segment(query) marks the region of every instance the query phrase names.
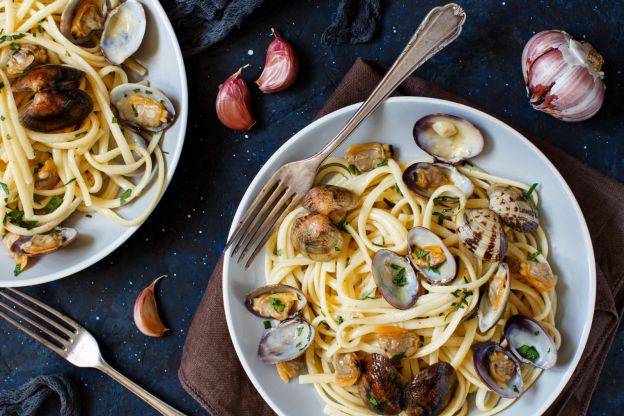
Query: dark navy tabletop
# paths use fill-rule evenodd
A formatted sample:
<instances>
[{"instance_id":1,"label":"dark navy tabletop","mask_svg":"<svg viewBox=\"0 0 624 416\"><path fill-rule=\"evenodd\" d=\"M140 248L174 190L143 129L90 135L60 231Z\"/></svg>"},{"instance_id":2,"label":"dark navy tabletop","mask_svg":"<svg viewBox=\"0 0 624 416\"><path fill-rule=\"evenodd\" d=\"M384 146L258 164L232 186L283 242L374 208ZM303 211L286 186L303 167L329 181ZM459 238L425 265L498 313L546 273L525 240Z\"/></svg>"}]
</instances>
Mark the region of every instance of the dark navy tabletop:
<instances>
[{"instance_id":1,"label":"dark navy tabletop","mask_svg":"<svg viewBox=\"0 0 624 416\"><path fill-rule=\"evenodd\" d=\"M443 2L425 0L383 1L383 23L376 37L369 44L322 48L319 37L332 20L336 3L320 1L267 2L223 42L186 61L190 96L190 116L183 154L172 182L154 213L126 244L95 265L75 275L52 283L29 288L25 291L61 309L88 328L100 342L104 355L114 367L185 413L197 416L206 412L183 391L176 377L186 332L211 273L221 253L234 212L246 188L260 167L289 137L310 122L358 56L391 64L428 10ZM549 141L609 176L624 180L623 104L624 100L624 2L619 0L493 1L462 0L468 17L461 37L416 73ZM547 29L563 29L580 39L590 41L605 57L606 100L603 108L591 121L567 125L529 107L519 66L523 45L535 32ZM0 389L15 387L40 374L66 373L80 385L84 415L150 415L155 413L140 400L97 370L75 368L2 321L0 325ZM300 75L295 86L282 93L263 96L252 87L252 99L258 123L248 134L229 131L219 124L213 109L218 85L242 65L251 64L243 76L251 84L261 72L272 26L276 28L295 44L300 60ZM624 331L619 330L590 406L590 415L617 415L624 406ZM138 332L132 320L132 307L138 292L160 274L168 275L158 286L159 309L170 330L163 338L151 339Z\"/></svg>"}]
</instances>

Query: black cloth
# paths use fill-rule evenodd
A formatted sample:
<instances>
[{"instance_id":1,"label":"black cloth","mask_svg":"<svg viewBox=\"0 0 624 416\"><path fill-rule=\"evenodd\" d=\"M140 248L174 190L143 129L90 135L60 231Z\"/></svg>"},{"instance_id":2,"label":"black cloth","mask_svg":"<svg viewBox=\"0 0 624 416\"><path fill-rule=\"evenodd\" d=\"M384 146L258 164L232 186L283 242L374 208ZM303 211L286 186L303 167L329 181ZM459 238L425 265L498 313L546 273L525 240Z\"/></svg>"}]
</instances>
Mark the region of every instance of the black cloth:
<instances>
[{"instance_id":1,"label":"black cloth","mask_svg":"<svg viewBox=\"0 0 624 416\"><path fill-rule=\"evenodd\" d=\"M160 0L171 21L185 56L189 56L198 53L223 39L234 29L240 27L244 19L260 6L265 3L277 3L264 0ZM380 0L340 0L335 19L322 35L322 42L326 47L338 44L351 44L364 43L370 40L375 34L381 18Z\"/></svg>"},{"instance_id":2,"label":"black cloth","mask_svg":"<svg viewBox=\"0 0 624 416\"><path fill-rule=\"evenodd\" d=\"M47 376L39 376L32 379L14 390L0 390L0 416L35 416L38 410L46 400L56 394L60 400L61 408L59 414L61 416L80 416L80 400L78 391L76 387L69 378L62 375L51 375Z\"/></svg>"}]
</instances>

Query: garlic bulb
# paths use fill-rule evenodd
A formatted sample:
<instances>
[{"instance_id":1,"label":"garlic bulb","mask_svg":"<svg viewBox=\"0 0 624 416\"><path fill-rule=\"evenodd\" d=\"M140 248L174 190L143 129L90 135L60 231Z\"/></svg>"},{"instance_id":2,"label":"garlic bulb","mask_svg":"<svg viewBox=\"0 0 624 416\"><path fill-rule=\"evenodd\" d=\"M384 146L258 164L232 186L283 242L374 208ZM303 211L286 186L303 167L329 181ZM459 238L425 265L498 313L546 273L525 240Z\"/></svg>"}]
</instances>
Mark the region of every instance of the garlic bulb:
<instances>
[{"instance_id":1,"label":"garlic bulb","mask_svg":"<svg viewBox=\"0 0 624 416\"><path fill-rule=\"evenodd\" d=\"M219 119L225 126L231 129L241 131L248 131L256 122L251 110L251 103L249 90L245 82L241 77L241 73L246 66L241 68L227 79L223 83L219 88L216 100L216 112Z\"/></svg>"},{"instance_id":2,"label":"garlic bulb","mask_svg":"<svg viewBox=\"0 0 624 416\"><path fill-rule=\"evenodd\" d=\"M589 43L576 41L566 31L556 30L548 30L536 34L527 42L522 55L522 70L532 106L536 109L547 113L558 119L565 121L580 121L588 119L597 113L601 107L604 99L605 86L602 80L604 73L600 71L604 59Z\"/></svg>"},{"instance_id":3,"label":"garlic bulb","mask_svg":"<svg viewBox=\"0 0 624 416\"><path fill-rule=\"evenodd\" d=\"M279 92L289 87L295 81L298 71L298 59L292 46L272 28L272 32L275 38L268 46L264 69L260 77L256 82L262 92L267 93Z\"/></svg>"},{"instance_id":4,"label":"garlic bulb","mask_svg":"<svg viewBox=\"0 0 624 416\"><path fill-rule=\"evenodd\" d=\"M134 320L137 327L143 334L153 337L160 337L169 329L165 327L160 318L157 308L154 291L155 286L158 281L165 276L163 275L154 280L149 286L141 291L135 302L134 309Z\"/></svg>"}]
</instances>

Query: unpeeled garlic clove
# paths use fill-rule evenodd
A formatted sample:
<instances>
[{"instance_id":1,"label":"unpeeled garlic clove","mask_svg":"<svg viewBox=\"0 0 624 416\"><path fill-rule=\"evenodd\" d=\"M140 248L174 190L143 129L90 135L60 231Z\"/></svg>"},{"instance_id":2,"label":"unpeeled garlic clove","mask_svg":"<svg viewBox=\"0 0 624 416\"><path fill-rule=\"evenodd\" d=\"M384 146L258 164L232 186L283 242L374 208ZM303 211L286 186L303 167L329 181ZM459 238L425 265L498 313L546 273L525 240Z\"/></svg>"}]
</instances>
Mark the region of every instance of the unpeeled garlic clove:
<instances>
[{"instance_id":1,"label":"unpeeled garlic clove","mask_svg":"<svg viewBox=\"0 0 624 416\"><path fill-rule=\"evenodd\" d=\"M522 60L522 69L532 106L536 109L547 113L563 121L580 121L588 119L598 112L604 100L605 86L602 80L604 73L600 70L604 59L589 43L576 41L566 31L554 30L548 30L536 34L527 43L523 51Z\"/></svg>"},{"instance_id":2,"label":"unpeeled garlic clove","mask_svg":"<svg viewBox=\"0 0 624 416\"><path fill-rule=\"evenodd\" d=\"M256 83L261 91L265 93L272 93L281 91L291 86L297 77L298 69L298 60L295 52L291 44L282 37L272 28L271 30L275 38L268 46L264 69Z\"/></svg>"},{"instance_id":3,"label":"unpeeled garlic clove","mask_svg":"<svg viewBox=\"0 0 624 416\"><path fill-rule=\"evenodd\" d=\"M166 275L163 275L154 280L150 285L141 291L135 302L134 309L134 320L137 327L143 334L153 337L160 337L169 329L165 327L160 318L157 308L154 291L156 283Z\"/></svg>"},{"instance_id":4,"label":"unpeeled garlic clove","mask_svg":"<svg viewBox=\"0 0 624 416\"><path fill-rule=\"evenodd\" d=\"M239 131L248 131L256 122L251 110L251 103L249 90L245 82L241 77L242 70L246 67L241 67L238 71L231 75L219 88L216 100L216 112L219 119L225 126L231 129Z\"/></svg>"}]
</instances>

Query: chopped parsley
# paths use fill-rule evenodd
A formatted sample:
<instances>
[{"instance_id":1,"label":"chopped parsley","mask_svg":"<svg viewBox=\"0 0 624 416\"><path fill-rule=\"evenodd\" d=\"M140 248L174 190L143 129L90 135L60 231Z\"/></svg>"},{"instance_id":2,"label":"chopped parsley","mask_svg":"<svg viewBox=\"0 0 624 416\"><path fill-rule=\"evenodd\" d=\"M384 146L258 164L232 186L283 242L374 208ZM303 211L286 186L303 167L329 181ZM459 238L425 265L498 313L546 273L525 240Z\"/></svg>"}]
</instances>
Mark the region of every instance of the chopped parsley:
<instances>
[{"instance_id":1,"label":"chopped parsley","mask_svg":"<svg viewBox=\"0 0 624 416\"><path fill-rule=\"evenodd\" d=\"M383 159L380 163L378 163L377 167L381 167L386 166L388 165L388 161L387 159Z\"/></svg>"},{"instance_id":2,"label":"chopped parsley","mask_svg":"<svg viewBox=\"0 0 624 416\"><path fill-rule=\"evenodd\" d=\"M88 218L92 218L92 216L93 215L89 214L84 215Z\"/></svg>"},{"instance_id":3,"label":"chopped parsley","mask_svg":"<svg viewBox=\"0 0 624 416\"><path fill-rule=\"evenodd\" d=\"M135 106L133 105L135 104L131 104L131 108L135 117L138 117L139 115L137 110Z\"/></svg>"},{"instance_id":4,"label":"chopped parsley","mask_svg":"<svg viewBox=\"0 0 624 416\"><path fill-rule=\"evenodd\" d=\"M396 286L401 287L406 286L408 283L406 276L406 268L402 267L395 276L392 281Z\"/></svg>"},{"instance_id":5,"label":"chopped parsley","mask_svg":"<svg viewBox=\"0 0 624 416\"><path fill-rule=\"evenodd\" d=\"M536 216L539 212L539 210L533 198L532 199L532 195L534 191L538 185L538 183L533 183L525 195L525 198L532 210Z\"/></svg>"},{"instance_id":6,"label":"chopped parsley","mask_svg":"<svg viewBox=\"0 0 624 416\"><path fill-rule=\"evenodd\" d=\"M540 330L537 330L533 332L534 337L535 336L538 336L540 332L538 331Z\"/></svg>"},{"instance_id":7,"label":"chopped parsley","mask_svg":"<svg viewBox=\"0 0 624 416\"><path fill-rule=\"evenodd\" d=\"M369 399L370 404L377 407L378 403L377 399L373 396L371 394L371 397Z\"/></svg>"},{"instance_id":8,"label":"chopped parsley","mask_svg":"<svg viewBox=\"0 0 624 416\"><path fill-rule=\"evenodd\" d=\"M126 189L120 196L120 205L122 206L127 204L127 199L131 196L132 190L130 189Z\"/></svg>"},{"instance_id":9,"label":"chopped parsley","mask_svg":"<svg viewBox=\"0 0 624 416\"><path fill-rule=\"evenodd\" d=\"M3 182L0 182L0 187L1 187L5 194L5 195L9 195L9 190L7 184Z\"/></svg>"},{"instance_id":10,"label":"chopped parsley","mask_svg":"<svg viewBox=\"0 0 624 416\"><path fill-rule=\"evenodd\" d=\"M391 356L391 361L398 361L404 358L405 358L405 352L402 352L397 354L392 357Z\"/></svg>"},{"instance_id":11,"label":"chopped parsley","mask_svg":"<svg viewBox=\"0 0 624 416\"><path fill-rule=\"evenodd\" d=\"M395 270L399 270L403 267L401 266L393 263L389 265L391 266L390 267Z\"/></svg>"},{"instance_id":12,"label":"chopped parsley","mask_svg":"<svg viewBox=\"0 0 624 416\"><path fill-rule=\"evenodd\" d=\"M340 247L336 246L334 248L336 252L340 252L341 251Z\"/></svg>"},{"instance_id":13,"label":"chopped parsley","mask_svg":"<svg viewBox=\"0 0 624 416\"><path fill-rule=\"evenodd\" d=\"M12 139L10 134L6 134L6 138L7 140L11 140Z\"/></svg>"},{"instance_id":14,"label":"chopped parsley","mask_svg":"<svg viewBox=\"0 0 624 416\"><path fill-rule=\"evenodd\" d=\"M336 322L339 324L342 324L344 322L344 318L341 316L339 314L336 318Z\"/></svg>"},{"instance_id":15,"label":"chopped parsley","mask_svg":"<svg viewBox=\"0 0 624 416\"><path fill-rule=\"evenodd\" d=\"M397 378L397 373L395 372L391 372L389 376L392 381L395 381Z\"/></svg>"},{"instance_id":16,"label":"chopped parsley","mask_svg":"<svg viewBox=\"0 0 624 416\"><path fill-rule=\"evenodd\" d=\"M67 50L66 49L65 54L67 57L71 57L71 55L69 51Z\"/></svg>"},{"instance_id":17,"label":"chopped parsley","mask_svg":"<svg viewBox=\"0 0 624 416\"><path fill-rule=\"evenodd\" d=\"M514 392L519 393L519 391L516 385L513 385L513 388Z\"/></svg>"},{"instance_id":18,"label":"chopped parsley","mask_svg":"<svg viewBox=\"0 0 624 416\"><path fill-rule=\"evenodd\" d=\"M78 138L82 137L88 134L88 132L86 131L82 131L77 133L74 135L77 139Z\"/></svg>"},{"instance_id":19,"label":"chopped parsley","mask_svg":"<svg viewBox=\"0 0 624 416\"><path fill-rule=\"evenodd\" d=\"M536 261L537 257L541 255L542 254L541 250L538 250L527 256L527 260L532 261Z\"/></svg>"},{"instance_id":20,"label":"chopped parsley","mask_svg":"<svg viewBox=\"0 0 624 416\"><path fill-rule=\"evenodd\" d=\"M348 232L346 228L347 222L347 217L345 216L343 216L339 221L337 225L338 228L342 231Z\"/></svg>"},{"instance_id":21,"label":"chopped parsley","mask_svg":"<svg viewBox=\"0 0 624 416\"><path fill-rule=\"evenodd\" d=\"M38 25L37 29L39 33L41 33L45 32L45 29L40 25Z\"/></svg>"},{"instance_id":22,"label":"chopped parsley","mask_svg":"<svg viewBox=\"0 0 624 416\"><path fill-rule=\"evenodd\" d=\"M468 306L468 297L473 295L473 292L468 290L465 288L461 288L451 292L451 295L458 299L450 305L456 309L456 310L463 309Z\"/></svg>"},{"instance_id":23,"label":"chopped parsley","mask_svg":"<svg viewBox=\"0 0 624 416\"><path fill-rule=\"evenodd\" d=\"M371 243L374 245L378 247L385 247L385 239L382 235L382 240L381 244L373 242Z\"/></svg>"},{"instance_id":24,"label":"chopped parsley","mask_svg":"<svg viewBox=\"0 0 624 416\"><path fill-rule=\"evenodd\" d=\"M517 349L518 353L523 357L530 361L534 362L540 357L539 353L535 347L527 345L523 345Z\"/></svg>"},{"instance_id":25,"label":"chopped parsley","mask_svg":"<svg viewBox=\"0 0 624 416\"><path fill-rule=\"evenodd\" d=\"M111 121L112 121L113 124L117 124L118 122L117 118L113 116Z\"/></svg>"},{"instance_id":26,"label":"chopped parsley","mask_svg":"<svg viewBox=\"0 0 624 416\"><path fill-rule=\"evenodd\" d=\"M455 202L459 200L460 199L459 197L444 195L436 197L433 199L434 205L440 205L440 203L450 201Z\"/></svg>"},{"instance_id":27,"label":"chopped parsley","mask_svg":"<svg viewBox=\"0 0 624 416\"><path fill-rule=\"evenodd\" d=\"M34 174L36 175L41 169L42 167L43 169L44 164L40 162L39 162L35 168L34 169Z\"/></svg>"},{"instance_id":28,"label":"chopped parsley","mask_svg":"<svg viewBox=\"0 0 624 416\"><path fill-rule=\"evenodd\" d=\"M388 199L387 198L383 198L383 201L387 204L389 208L393 208L396 204Z\"/></svg>"},{"instance_id":29,"label":"chopped parsley","mask_svg":"<svg viewBox=\"0 0 624 416\"><path fill-rule=\"evenodd\" d=\"M45 207L50 210L52 212L58 208L62 203L63 199L58 196L53 196L48 202Z\"/></svg>"},{"instance_id":30,"label":"chopped parsley","mask_svg":"<svg viewBox=\"0 0 624 416\"><path fill-rule=\"evenodd\" d=\"M444 214L441 212L434 212L434 216L435 214L438 218L438 222L437 220L438 225L443 225L445 218Z\"/></svg>"},{"instance_id":31,"label":"chopped parsley","mask_svg":"<svg viewBox=\"0 0 624 416\"><path fill-rule=\"evenodd\" d=\"M139 93L140 92L140 88L136 88L132 90L136 93Z\"/></svg>"},{"instance_id":32,"label":"chopped parsley","mask_svg":"<svg viewBox=\"0 0 624 416\"><path fill-rule=\"evenodd\" d=\"M271 305L274 309L275 310L280 313L284 311L286 305L276 298L270 298Z\"/></svg>"},{"instance_id":33,"label":"chopped parsley","mask_svg":"<svg viewBox=\"0 0 624 416\"><path fill-rule=\"evenodd\" d=\"M5 116L1 115L0 116L0 121L5 121ZM0 89L4 86L2 82L0 82Z\"/></svg>"},{"instance_id":34,"label":"chopped parsley","mask_svg":"<svg viewBox=\"0 0 624 416\"><path fill-rule=\"evenodd\" d=\"M265 329L270 329L271 327L271 322L267 320L263 322L264 328Z\"/></svg>"},{"instance_id":35,"label":"chopped parsley","mask_svg":"<svg viewBox=\"0 0 624 416\"><path fill-rule=\"evenodd\" d=\"M153 94L153 92L149 90L145 90L145 93L148 94Z\"/></svg>"},{"instance_id":36,"label":"chopped parsley","mask_svg":"<svg viewBox=\"0 0 624 416\"><path fill-rule=\"evenodd\" d=\"M21 270L21 266L18 262L15 266L13 273L15 277L16 276L19 274L20 274Z\"/></svg>"},{"instance_id":37,"label":"chopped parsley","mask_svg":"<svg viewBox=\"0 0 624 416\"><path fill-rule=\"evenodd\" d=\"M372 288L362 293L360 297L360 300L372 299L376 299L375 297L371 296L374 293L375 289L376 288Z\"/></svg>"},{"instance_id":38,"label":"chopped parsley","mask_svg":"<svg viewBox=\"0 0 624 416\"><path fill-rule=\"evenodd\" d=\"M304 328L302 327L304 326L301 326L297 327L297 336L301 336L301 334Z\"/></svg>"},{"instance_id":39,"label":"chopped parsley","mask_svg":"<svg viewBox=\"0 0 624 416\"><path fill-rule=\"evenodd\" d=\"M359 174L358 170L355 165L351 164L349 164L348 167L348 169L352 176L355 176Z\"/></svg>"},{"instance_id":40,"label":"chopped parsley","mask_svg":"<svg viewBox=\"0 0 624 416\"><path fill-rule=\"evenodd\" d=\"M71 179L64 184L64 185L68 185L77 180L75 179L77 178L73 178Z\"/></svg>"},{"instance_id":41,"label":"chopped parsley","mask_svg":"<svg viewBox=\"0 0 624 416\"><path fill-rule=\"evenodd\" d=\"M19 44L15 43L11 43L10 46L13 52L12 51L12 55L14 55L18 53L21 49L21 46Z\"/></svg>"},{"instance_id":42,"label":"chopped parsley","mask_svg":"<svg viewBox=\"0 0 624 416\"><path fill-rule=\"evenodd\" d=\"M37 221L23 220L24 212L17 209L13 209L6 213L3 222L5 225L7 220L14 224L30 230L37 225Z\"/></svg>"},{"instance_id":43,"label":"chopped parsley","mask_svg":"<svg viewBox=\"0 0 624 416\"><path fill-rule=\"evenodd\" d=\"M418 259L420 259L429 255L430 253L430 251L424 250L419 250L421 251L417 251L415 254Z\"/></svg>"},{"instance_id":44,"label":"chopped parsley","mask_svg":"<svg viewBox=\"0 0 624 416\"><path fill-rule=\"evenodd\" d=\"M0 90L4 88L5 84L4 83L0 81ZM4 121L4 116L2 116L2 120Z\"/></svg>"},{"instance_id":45,"label":"chopped parsley","mask_svg":"<svg viewBox=\"0 0 624 416\"><path fill-rule=\"evenodd\" d=\"M402 197L403 195L398 185L399 184L395 184L395 191L401 195Z\"/></svg>"},{"instance_id":46,"label":"chopped parsley","mask_svg":"<svg viewBox=\"0 0 624 416\"><path fill-rule=\"evenodd\" d=\"M277 249L277 247L274 251L274 255L279 256L281 256L283 254L281 249Z\"/></svg>"},{"instance_id":47,"label":"chopped parsley","mask_svg":"<svg viewBox=\"0 0 624 416\"><path fill-rule=\"evenodd\" d=\"M24 33L14 33L16 34L8 35L1 35L0 37L0 42L3 42L17 40L22 38L26 36ZM0 35L5 30L3 30L4 29L0 30Z\"/></svg>"}]
</instances>

